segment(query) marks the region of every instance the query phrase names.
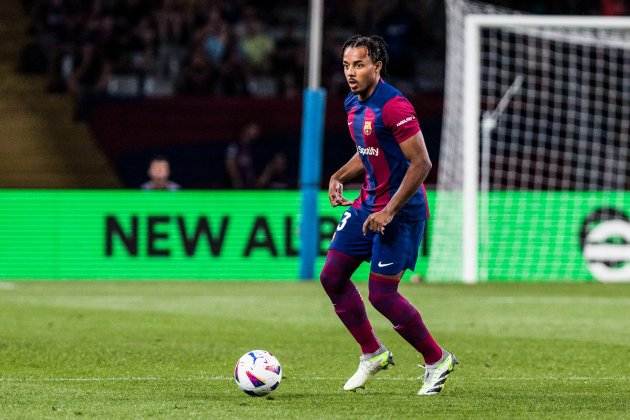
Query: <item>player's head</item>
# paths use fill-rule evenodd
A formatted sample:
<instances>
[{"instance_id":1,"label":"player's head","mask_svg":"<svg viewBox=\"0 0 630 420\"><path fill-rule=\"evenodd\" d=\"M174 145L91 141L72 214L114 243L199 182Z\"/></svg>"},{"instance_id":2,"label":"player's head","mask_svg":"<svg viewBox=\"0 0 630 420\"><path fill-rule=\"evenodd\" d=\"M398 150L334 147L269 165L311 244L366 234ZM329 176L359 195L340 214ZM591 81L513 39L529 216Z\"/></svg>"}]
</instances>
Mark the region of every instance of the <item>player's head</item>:
<instances>
[{"instance_id":1,"label":"player's head","mask_svg":"<svg viewBox=\"0 0 630 420\"><path fill-rule=\"evenodd\" d=\"M148 171L148 175L151 180L158 182L163 182L168 180L170 176L170 166L169 162L166 157L159 155L152 158Z\"/></svg>"},{"instance_id":2,"label":"player's head","mask_svg":"<svg viewBox=\"0 0 630 420\"><path fill-rule=\"evenodd\" d=\"M346 41L343 46L342 56L345 77L352 92L361 96L366 96L379 81L381 74L385 72L388 59L387 46L382 37L374 35L369 36L355 35Z\"/></svg>"}]
</instances>

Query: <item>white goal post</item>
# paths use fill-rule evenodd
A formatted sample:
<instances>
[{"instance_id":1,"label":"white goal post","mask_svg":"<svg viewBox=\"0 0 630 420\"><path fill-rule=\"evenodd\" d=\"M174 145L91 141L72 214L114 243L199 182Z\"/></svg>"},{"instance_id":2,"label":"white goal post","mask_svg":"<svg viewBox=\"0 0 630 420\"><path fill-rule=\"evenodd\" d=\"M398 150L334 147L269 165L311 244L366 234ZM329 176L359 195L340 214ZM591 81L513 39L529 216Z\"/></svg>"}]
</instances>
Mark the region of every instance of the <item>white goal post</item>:
<instances>
[{"instance_id":1,"label":"white goal post","mask_svg":"<svg viewBox=\"0 0 630 420\"><path fill-rule=\"evenodd\" d=\"M489 214L494 191L503 191L511 207L504 211L518 213L522 204L516 193L526 191L551 191L557 194L585 191L621 191L627 189L630 172L622 160L628 157L623 150L630 149L630 104L624 105L630 97L630 18L524 15L480 3L457 0L447 0L447 13L449 21L447 51L446 106L438 177L437 206L433 223L428 276L429 281L461 281L473 283L495 279L487 267L490 250L480 263L479 249L506 249L513 244L493 245L493 241L502 240L493 236L493 215ZM583 142L579 132L587 132L585 118L590 111L597 122L592 130L595 144L598 135L613 140L600 146ZM543 171L545 176L534 175L541 156L550 156ZM558 216L567 219L582 217L569 212L568 206ZM527 258L536 264L536 251L528 250ZM579 277L578 268L569 267L566 274ZM538 277L545 277L544 268L533 269ZM623 208L625 198L613 198ZM599 75L600 60L607 62ZM526 63L532 57L540 62L536 64ZM592 89L583 88L580 84L593 84ZM515 163L518 159L525 160L527 164ZM568 243L564 236L558 243ZM551 273L551 279L561 274ZM495 133L498 124L501 132Z\"/></svg>"}]
</instances>

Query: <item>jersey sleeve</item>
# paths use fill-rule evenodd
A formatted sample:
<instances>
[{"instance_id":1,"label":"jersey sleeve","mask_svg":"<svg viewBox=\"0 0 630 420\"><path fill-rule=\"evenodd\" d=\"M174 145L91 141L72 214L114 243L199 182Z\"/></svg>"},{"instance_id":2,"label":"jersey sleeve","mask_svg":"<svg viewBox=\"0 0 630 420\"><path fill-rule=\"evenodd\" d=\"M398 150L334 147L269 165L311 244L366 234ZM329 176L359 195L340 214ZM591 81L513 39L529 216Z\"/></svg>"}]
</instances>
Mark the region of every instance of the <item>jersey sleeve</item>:
<instances>
[{"instance_id":1,"label":"jersey sleeve","mask_svg":"<svg viewBox=\"0 0 630 420\"><path fill-rule=\"evenodd\" d=\"M411 103L405 98L401 96L396 96L388 101L384 106L382 112L383 120L385 127L389 129L398 143L401 143L408 139L419 132L420 128L415 111Z\"/></svg>"}]
</instances>

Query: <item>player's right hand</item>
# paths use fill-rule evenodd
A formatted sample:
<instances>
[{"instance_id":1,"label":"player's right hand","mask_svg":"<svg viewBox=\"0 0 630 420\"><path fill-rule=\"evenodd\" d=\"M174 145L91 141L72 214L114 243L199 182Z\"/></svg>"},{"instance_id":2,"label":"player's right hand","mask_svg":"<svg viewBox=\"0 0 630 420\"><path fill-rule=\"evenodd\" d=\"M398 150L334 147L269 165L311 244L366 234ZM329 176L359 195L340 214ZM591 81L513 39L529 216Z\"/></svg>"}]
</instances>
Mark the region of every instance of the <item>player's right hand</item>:
<instances>
[{"instance_id":1,"label":"player's right hand","mask_svg":"<svg viewBox=\"0 0 630 420\"><path fill-rule=\"evenodd\" d=\"M333 208L340 205L345 206L351 205L352 203L351 201L346 199L343 195L343 185L340 181L336 179L331 177L329 184L329 199Z\"/></svg>"}]
</instances>

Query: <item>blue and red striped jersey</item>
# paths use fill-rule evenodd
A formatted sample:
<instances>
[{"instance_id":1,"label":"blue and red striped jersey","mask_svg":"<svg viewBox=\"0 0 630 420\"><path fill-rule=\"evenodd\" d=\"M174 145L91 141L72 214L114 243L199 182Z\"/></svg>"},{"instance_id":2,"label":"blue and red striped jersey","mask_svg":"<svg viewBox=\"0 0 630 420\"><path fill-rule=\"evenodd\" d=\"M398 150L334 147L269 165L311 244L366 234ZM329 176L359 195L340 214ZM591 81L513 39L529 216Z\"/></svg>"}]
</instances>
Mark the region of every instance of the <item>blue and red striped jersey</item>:
<instances>
[{"instance_id":1,"label":"blue and red striped jersey","mask_svg":"<svg viewBox=\"0 0 630 420\"><path fill-rule=\"evenodd\" d=\"M418 133L420 129L414 108L401 92L381 79L371 96L363 102L351 91L346 98L344 104L348 119L348 128L366 171L360 195L353 203L353 207L362 207L370 212L376 212L382 210L400 186L409 164L399 145ZM429 214L425 188L423 184L400 210L400 214L412 219L423 220L428 218Z\"/></svg>"}]
</instances>

